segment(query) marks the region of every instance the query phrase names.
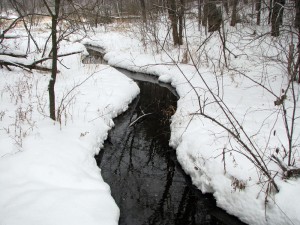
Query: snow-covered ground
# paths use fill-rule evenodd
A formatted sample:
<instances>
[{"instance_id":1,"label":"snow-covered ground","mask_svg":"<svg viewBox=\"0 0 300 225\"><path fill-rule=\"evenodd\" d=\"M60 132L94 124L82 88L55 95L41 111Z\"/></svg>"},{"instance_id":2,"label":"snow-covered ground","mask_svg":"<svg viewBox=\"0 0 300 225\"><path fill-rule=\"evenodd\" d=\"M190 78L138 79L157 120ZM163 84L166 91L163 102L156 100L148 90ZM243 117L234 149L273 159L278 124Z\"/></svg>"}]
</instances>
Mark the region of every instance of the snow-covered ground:
<instances>
[{"instance_id":1,"label":"snow-covered ground","mask_svg":"<svg viewBox=\"0 0 300 225\"><path fill-rule=\"evenodd\" d=\"M275 97L266 90L270 90L279 95L286 86L287 80L282 67L277 62L270 60L273 55L280 58L277 39L265 38L265 43L250 40L251 31L243 28L240 35L235 35L234 29L229 30L230 40L227 47L238 57L231 57L228 63L233 70L227 70L223 65L213 66L223 61L218 35L213 35L201 51L197 69L191 65L191 60L186 57L186 48L182 47L179 51L170 45L166 45L166 52L153 43L145 45L145 41L133 27L127 32L119 32L117 28L113 27L105 32L99 29L81 43L104 47L106 51L105 59L112 65L155 75L163 82L170 82L176 89L180 97L176 113L172 118L170 145L176 148L178 159L197 187L203 191L213 193L218 205L247 223L260 225L267 224L300 224L300 208L297 204L300 200L300 180L295 178L284 179L277 164L270 161L271 154L281 154L287 144L284 124L278 106L274 106ZM0 110L0 224L117 224L119 212L110 194L109 188L103 180L93 157L100 149L109 129L113 126L112 118L124 111L139 91L135 83L109 66L95 65L81 65L81 55L77 54L63 58L56 86L57 107L61 109L61 123L52 121L48 118L47 89L49 74L36 72L30 73L14 68L13 72L1 68L0 75L1 104ZM211 121L200 116L198 100L205 105L205 111L214 118L227 124L227 120L213 101L208 85L213 92L218 94L235 116L263 156L279 188L279 193L270 192L266 201L267 181L250 161L232 136ZM193 56L197 54L197 47L208 37L196 35L195 30L192 26L189 40ZM82 44L64 42L60 48L60 53L81 50L85 51ZM6 44L14 51L25 51L27 38L21 42L19 38L17 45L12 39ZM265 90L241 74L242 72L259 83L264 82L267 88ZM294 155L295 165L300 166L299 150ZM295 129L295 145L299 147L299 130ZM160 28L159 39L163 41L167 31ZM46 35L39 33L39 43L45 41ZM286 100L287 108L293 103L289 95ZM296 86L297 98L300 87ZM28 60L35 60L33 54ZM297 120L295 128L300 127ZM262 58L268 60L262 64Z\"/></svg>"},{"instance_id":2,"label":"snow-covered ground","mask_svg":"<svg viewBox=\"0 0 300 225\"><path fill-rule=\"evenodd\" d=\"M52 121L48 116L48 91L49 73L40 73L36 71L30 73L14 68L12 72L5 69L0 69L0 87L1 93L0 118L0 224L29 224L34 225L47 224L51 225L74 224L118 224L119 210L110 193L110 188L103 180L99 169L93 156L98 153L107 135L108 130L114 125L112 119L127 109L128 105L139 92L139 88L133 81L111 67L102 65L82 65L81 60L81 53L63 58L64 67L60 65L56 87L57 105L61 110L61 123ZM85 49L81 44L66 44L60 48L61 52L75 51ZM21 44L18 50L24 51Z\"/></svg>"},{"instance_id":3,"label":"snow-covered ground","mask_svg":"<svg viewBox=\"0 0 300 225\"><path fill-rule=\"evenodd\" d=\"M227 60L233 70L228 70L221 66L217 70L213 63L223 62L221 46L218 34L212 35L204 50L197 65L198 71L191 63L183 65L185 47L179 50L171 47L166 51L155 51L152 43L146 48L135 27L128 25L129 32L112 32L102 33L85 40L84 43L103 47L107 53L105 57L109 64L135 71L157 75L161 81L171 83L176 89L180 97L177 110L173 117L171 126L172 132L170 143L177 151L177 157L187 173L191 176L194 184L204 192L214 193L218 206L249 224L300 224L300 208L297 204L300 200L300 180L295 178L284 179L278 165L271 161L271 155L277 156L286 151L283 146L288 146L284 122L278 106L274 105L275 97L267 91L270 90L278 96L287 86L288 81L286 72L280 62L271 59L275 56L280 58L283 51L279 46L288 46L289 38L284 44L282 39L266 37L263 42L251 39L251 30L240 27L242 32L235 34L236 28L229 30L227 47L237 56ZM209 92L208 87L223 101L242 125L243 129L251 139L267 165L279 188L279 193L267 193L268 183L261 173L248 158L249 154L243 150L232 136L210 120L198 115L200 108L198 101L200 100L202 105L211 117L226 124L229 122ZM202 41L206 41L207 36L202 37L195 34L195 29L191 29L191 37L196 37L188 39L191 49L195 51ZM299 121L295 120L295 165L300 166L299 147ZM285 103L287 107L291 111L293 100L289 92ZM296 112L299 116L299 86L296 84L297 107ZM164 40L165 33L163 31L160 40ZM258 83L264 84L266 88L262 88Z\"/></svg>"}]
</instances>

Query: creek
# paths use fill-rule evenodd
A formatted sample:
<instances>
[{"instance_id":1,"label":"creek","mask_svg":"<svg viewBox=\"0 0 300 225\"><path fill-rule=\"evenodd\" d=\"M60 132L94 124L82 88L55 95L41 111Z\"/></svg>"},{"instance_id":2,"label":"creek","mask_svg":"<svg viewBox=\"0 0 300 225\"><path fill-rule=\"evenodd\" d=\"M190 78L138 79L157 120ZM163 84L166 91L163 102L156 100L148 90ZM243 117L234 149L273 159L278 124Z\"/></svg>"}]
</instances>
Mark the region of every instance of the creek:
<instances>
[{"instance_id":1,"label":"creek","mask_svg":"<svg viewBox=\"0 0 300 225\"><path fill-rule=\"evenodd\" d=\"M156 77L150 75L140 74L116 68L121 72L135 80L140 88L140 94L131 104L128 110L114 120L115 126L110 132L104 146L99 155L95 156L98 165L101 169L103 179L110 185L112 194L121 211L119 225L218 225L242 225L243 223L216 206L215 200L211 194L202 194L192 183L189 177L184 172L177 160L175 150L169 147L170 131L170 120L175 111L178 97L176 91L171 85L158 82ZM83 63L105 63L98 51L87 46L90 54Z\"/></svg>"}]
</instances>

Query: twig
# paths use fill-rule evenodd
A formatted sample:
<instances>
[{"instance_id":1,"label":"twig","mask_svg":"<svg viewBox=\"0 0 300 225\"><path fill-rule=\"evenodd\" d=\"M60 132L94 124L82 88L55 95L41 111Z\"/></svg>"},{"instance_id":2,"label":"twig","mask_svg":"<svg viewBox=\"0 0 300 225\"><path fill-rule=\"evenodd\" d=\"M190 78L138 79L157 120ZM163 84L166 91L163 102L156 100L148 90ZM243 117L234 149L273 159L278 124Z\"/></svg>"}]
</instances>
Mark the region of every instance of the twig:
<instances>
[{"instance_id":1,"label":"twig","mask_svg":"<svg viewBox=\"0 0 300 225\"><path fill-rule=\"evenodd\" d=\"M153 114L154 113L148 113L144 114L136 119L131 123L130 122L129 127L133 126L135 124L141 119L146 116Z\"/></svg>"}]
</instances>

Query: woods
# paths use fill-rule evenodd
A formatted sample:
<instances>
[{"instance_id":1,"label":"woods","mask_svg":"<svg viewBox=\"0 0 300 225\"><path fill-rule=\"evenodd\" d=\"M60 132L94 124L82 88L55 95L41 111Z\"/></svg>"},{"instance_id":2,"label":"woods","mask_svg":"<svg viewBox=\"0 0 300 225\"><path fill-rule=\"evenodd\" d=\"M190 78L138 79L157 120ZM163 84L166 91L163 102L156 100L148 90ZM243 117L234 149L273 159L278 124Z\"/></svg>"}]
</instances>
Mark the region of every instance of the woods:
<instances>
[{"instance_id":1,"label":"woods","mask_svg":"<svg viewBox=\"0 0 300 225\"><path fill-rule=\"evenodd\" d=\"M159 82L171 82L180 94L179 107L178 112L172 117L173 135L170 145L178 150L179 157L185 165L186 169L204 190L222 190L211 176L215 171L210 173L208 164L213 160L221 164L220 174L234 191L245 193L253 187L258 196L255 200L265 207L266 212L273 207L272 203L276 196L285 193L284 182L298 181L300 172L299 159L299 117L300 49L300 0L222 0L218 1L208 0L111 0L95 0L91 1L69 0L5 0L0 3L1 14L0 23L0 61L1 71L6 74L23 73L25 77L36 74L43 74L47 82L48 100L38 106L47 105L47 112L43 111L43 115L61 126L68 121L73 121L73 115L80 112L73 112L71 103L82 93L73 91L83 83L74 83L70 90L64 90L62 83L71 68L65 59L76 55L78 61L73 62L75 67L80 67L82 58L86 53L84 45L88 44L103 48L106 54L105 58L110 65L127 69L159 76ZM95 118L106 118L106 114L115 113L108 102L103 112L97 111ZM244 161L250 175L241 175L236 169L244 166ZM107 91L108 95L114 96L113 92ZM72 90L75 94L68 99ZM202 135L209 143L202 141ZM87 100L83 108L90 104ZM66 114L63 120L62 111Z\"/></svg>"},{"instance_id":2,"label":"woods","mask_svg":"<svg viewBox=\"0 0 300 225\"><path fill-rule=\"evenodd\" d=\"M133 1L79 1L81 2L58 0L53 1L41 0L31 0L30 3L14 0L1 1L1 11L16 10L17 18L10 18L8 13L1 16L1 55L11 58L1 58L1 66L11 70L10 66L14 66L30 70L34 69L47 71L51 71L48 89L49 93L49 110L51 119L56 120L60 116L55 104L55 85L58 74L57 64L60 63L59 58L64 56L58 54L60 42L68 38L72 34L79 31L86 36L88 31L104 23L108 23L116 18L125 20L131 17L141 21L145 46L148 46L147 39L152 39L165 50L167 44L167 36L162 44L158 38L158 31L154 32L157 28L153 29L159 23L158 15L164 13L168 16L166 22L169 31L172 35L173 46L185 46L185 62L191 61L196 69L198 63L188 44L186 37L187 19L196 17L200 24L199 29L205 32L211 33L207 41L212 37L212 33L217 32L222 44L222 52L225 68L230 70L230 56L238 57L227 46L231 44L224 27L225 22L229 23L231 27L256 25L249 23L250 18L257 26L268 25L270 30L259 35L263 36L296 35L298 43L290 45L288 56L288 71L291 81L284 90L284 94L272 93L276 98L275 105L283 108L283 112L286 112L283 96L287 93L290 88L294 89L294 80L300 82L299 71L299 30L299 0L294 1L276 0L267 2L262 0L252 1L212 1L208 0L200 1L176 0L158 1L154 2L145 0ZM8 38L15 38L7 35L8 31L21 24L26 28L29 43L33 42L36 47L36 51L40 52L41 58L33 62L20 62L19 57L26 57L26 55L13 55L6 52L4 40ZM251 149L254 145L250 143L250 147L240 137L241 124L237 123L233 112L227 111L226 106L219 104L222 99L211 92L215 102L220 106L232 126L225 126L220 121L220 125L233 135L237 139L250 155L266 176L272 179L269 175L263 159L256 161L260 157L256 148ZM32 35L31 31L35 23L39 24L39 20L46 17L51 20L50 34L45 44L41 46ZM288 154L288 166L292 166L293 144L293 134L295 126L293 112L291 121L288 114L282 113L286 124L286 130L289 141ZM39 65L48 60L52 61L50 67ZM200 111L207 104L199 102ZM295 15L284 18L284 12ZM259 84L263 89L270 90L263 84ZM198 52L205 44L205 40L199 47ZM292 96L296 99L296 93L292 91ZM203 116L210 117L202 112L199 113ZM26 50L30 52L30 44ZM250 139L245 132L246 139ZM296 110L296 101L293 108ZM51 47L47 44L49 40ZM215 118L210 119L215 122Z\"/></svg>"}]
</instances>

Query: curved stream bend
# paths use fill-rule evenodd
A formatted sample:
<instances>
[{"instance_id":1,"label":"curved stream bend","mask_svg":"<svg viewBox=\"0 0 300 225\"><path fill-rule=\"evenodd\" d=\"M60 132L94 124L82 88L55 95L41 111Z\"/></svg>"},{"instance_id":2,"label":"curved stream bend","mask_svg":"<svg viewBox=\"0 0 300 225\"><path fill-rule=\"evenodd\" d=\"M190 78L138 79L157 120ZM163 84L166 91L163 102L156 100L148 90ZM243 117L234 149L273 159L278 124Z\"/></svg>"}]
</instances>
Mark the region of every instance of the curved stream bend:
<instances>
[{"instance_id":1,"label":"curved stream bend","mask_svg":"<svg viewBox=\"0 0 300 225\"><path fill-rule=\"evenodd\" d=\"M222 225L242 225L240 221L218 208L212 195L205 195L191 184L190 178L185 174L176 159L175 150L169 147L170 131L170 118L176 110L177 94L173 87L167 84L160 85L156 77L137 73L132 73L126 70L118 69L123 73L136 81L140 88L140 94L133 102L127 111L114 120L115 126L110 132L104 147L96 157L97 163L101 169L104 180L110 185L113 196L121 212L119 225L132 225L153 224L162 225L187 225L191 224L212 225L217 224ZM96 58L85 60L95 63L104 61L94 47L93 51L89 50L91 57L96 53Z\"/></svg>"}]
</instances>

